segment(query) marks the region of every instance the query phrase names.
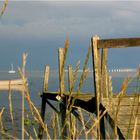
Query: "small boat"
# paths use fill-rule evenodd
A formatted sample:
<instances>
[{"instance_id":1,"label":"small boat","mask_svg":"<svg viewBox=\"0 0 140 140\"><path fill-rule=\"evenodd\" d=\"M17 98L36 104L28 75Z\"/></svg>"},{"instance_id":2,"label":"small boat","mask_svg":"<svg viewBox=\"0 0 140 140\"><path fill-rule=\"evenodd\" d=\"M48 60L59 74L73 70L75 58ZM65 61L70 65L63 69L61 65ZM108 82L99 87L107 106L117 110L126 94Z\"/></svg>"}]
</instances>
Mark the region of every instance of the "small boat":
<instances>
[{"instance_id":1,"label":"small boat","mask_svg":"<svg viewBox=\"0 0 140 140\"><path fill-rule=\"evenodd\" d=\"M8 73L13 74L17 72L13 69L13 64L11 64L11 70L8 71Z\"/></svg>"}]
</instances>

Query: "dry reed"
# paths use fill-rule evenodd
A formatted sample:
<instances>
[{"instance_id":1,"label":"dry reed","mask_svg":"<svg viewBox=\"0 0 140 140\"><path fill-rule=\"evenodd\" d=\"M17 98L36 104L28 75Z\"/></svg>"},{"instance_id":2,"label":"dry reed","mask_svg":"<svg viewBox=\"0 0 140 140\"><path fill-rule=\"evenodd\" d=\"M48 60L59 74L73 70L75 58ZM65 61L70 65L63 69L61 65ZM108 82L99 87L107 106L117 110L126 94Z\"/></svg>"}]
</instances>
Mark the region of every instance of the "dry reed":
<instances>
[{"instance_id":1,"label":"dry reed","mask_svg":"<svg viewBox=\"0 0 140 140\"><path fill-rule=\"evenodd\" d=\"M4 111L4 107L3 107L0 112L0 130L3 131L3 124L2 119L2 115Z\"/></svg>"},{"instance_id":2,"label":"dry reed","mask_svg":"<svg viewBox=\"0 0 140 140\"><path fill-rule=\"evenodd\" d=\"M13 134L16 138L16 130L14 124L13 110L12 103L12 94L11 87L11 83L9 81L9 98L8 96L9 101L10 115L12 123L13 130Z\"/></svg>"},{"instance_id":3,"label":"dry reed","mask_svg":"<svg viewBox=\"0 0 140 140\"><path fill-rule=\"evenodd\" d=\"M44 124L42 119L38 110L35 106L33 102L31 101L30 94L27 84L27 79L25 73L25 67L27 59L27 55L25 52L23 55L23 65L21 70L19 67L19 72L21 77L23 81L24 89L24 94L23 98L21 99L24 99L24 95L26 99L29 105L31 113L35 121L36 121L41 124L41 125L46 133L47 138L50 139L51 139L49 134L47 126ZM22 122L24 121L24 118L21 119L23 119ZM24 114L24 112L21 113Z\"/></svg>"},{"instance_id":4,"label":"dry reed","mask_svg":"<svg viewBox=\"0 0 140 140\"><path fill-rule=\"evenodd\" d=\"M76 70L73 74L72 83L72 85L69 91L70 93L66 107L67 111L65 121L63 128L60 128L60 124L59 115L53 113L52 118L52 122L53 134L52 138L56 140L57 136L61 136L62 133L66 124L69 126L69 131L70 135L65 138L70 139L76 139L80 138L81 135L84 135L85 139L89 139L89 136L92 135L92 139L93 138L97 137L97 125L102 118L107 113L106 109L101 115L100 111L99 119L95 118L96 117L92 115L90 116L89 112L86 111L80 108L74 106L74 102L76 98L77 97L72 98L74 87L77 77L80 63L78 62L76 66ZM20 77L22 78L24 87L24 92L22 92L22 139L24 139L24 132L29 139L34 139L32 135L25 129L24 128L24 96L27 101L28 102L31 113L32 116L35 121L42 126L45 132L47 139L51 139L51 135L48 129L48 126L43 121L38 110L32 101L30 97L30 93L28 88L26 75L25 72L25 67L27 59L27 54L23 54L23 65L21 69L19 68ZM115 114L115 128L114 128L116 139L118 139L117 132L117 120L118 114L120 110L120 105L124 95L125 95L127 87L132 80L132 78L128 77L123 82L120 93L117 95L118 99L118 104L116 110L114 110ZM91 49L90 47L89 47L85 62L83 68L83 69L77 89L77 95L79 94L83 85L85 80L86 80L89 70L86 70ZM15 137L8 133L3 131L2 115L4 110L4 108L3 108L0 113L0 122L1 134L9 138L18 139ZM9 86L9 101L10 111L13 128L14 130L14 120L12 112L12 108L11 91ZM79 130L76 119L72 117L69 122L69 117L73 110L80 116L76 117L78 118L82 127L81 126ZM139 113L136 113L135 120L135 122L132 139L136 139L137 134L138 136L137 127L137 114ZM61 70L64 68L68 46L68 40L67 38L65 45L65 50L63 64ZM108 88L109 93L107 97L112 98L112 85L111 78L109 78L109 90ZM37 139L38 138L36 129L37 128L33 127L33 131L36 138ZM85 113L89 115L88 120L85 121L84 115ZM90 128L88 125L89 121L91 123ZM71 104L71 99L72 99L72 103ZM130 115L133 115L133 111L132 114ZM139 95L138 98L140 98Z\"/></svg>"},{"instance_id":5,"label":"dry reed","mask_svg":"<svg viewBox=\"0 0 140 140\"><path fill-rule=\"evenodd\" d=\"M87 63L88 65L88 60L90 55L91 47L89 47L87 55L86 54L86 59L84 64L82 73L80 79L79 84L77 90L77 96L79 94L82 86L87 77L89 70L89 68L86 72ZM74 102L76 98L76 96L72 99L72 103L70 104L69 102L68 105L71 105L66 107L67 108L69 108L69 111L67 112L63 127L62 126L61 133L62 135L62 131L63 132L65 127L67 123L67 121L72 110L74 103ZM74 79L72 83L74 84L76 82L74 80L76 79ZM67 100L70 102L71 96L70 99ZM64 57L65 59L67 58L65 57ZM74 87L73 84L72 87ZM64 61L65 63L65 60Z\"/></svg>"},{"instance_id":6,"label":"dry reed","mask_svg":"<svg viewBox=\"0 0 140 140\"><path fill-rule=\"evenodd\" d=\"M2 17L5 11L8 4L8 1L10 0L5 0L4 2L4 6L3 4L1 11L0 12L0 19Z\"/></svg>"}]
</instances>

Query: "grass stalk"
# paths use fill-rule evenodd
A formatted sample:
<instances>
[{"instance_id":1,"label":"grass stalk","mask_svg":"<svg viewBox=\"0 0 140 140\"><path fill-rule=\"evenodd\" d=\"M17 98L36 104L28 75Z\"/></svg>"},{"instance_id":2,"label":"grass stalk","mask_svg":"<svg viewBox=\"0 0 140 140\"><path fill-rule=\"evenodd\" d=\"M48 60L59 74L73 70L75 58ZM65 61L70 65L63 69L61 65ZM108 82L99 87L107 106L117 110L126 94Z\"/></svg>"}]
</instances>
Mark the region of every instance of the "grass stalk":
<instances>
[{"instance_id":1,"label":"grass stalk","mask_svg":"<svg viewBox=\"0 0 140 140\"><path fill-rule=\"evenodd\" d=\"M126 93L126 90L131 80L131 79L132 78L128 77L125 79L124 80L122 84L120 93L118 95L117 94L118 102L115 114L114 121L115 126L114 130L116 139L120 139L118 138L117 127L118 115L120 108L121 102L123 98L123 97Z\"/></svg>"},{"instance_id":2,"label":"grass stalk","mask_svg":"<svg viewBox=\"0 0 140 140\"><path fill-rule=\"evenodd\" d=\"M4 137L4 139L8 139L21 140L19 139L16 137L15 137L8 133L4 131L0 131L0 132Z\"/></svg>"},{"instance_id":3,"label":"grass stalk","mask_svg":"<svg viewBox=\"0 0 140 140\"><path fill-rule=\"evenodd\" d=\"M35 106L31 100L30 95L30 94L27 84L27 79L25 75L25 67L27 58L27 54L25 52L23 55L23 62L22 69L19 68L19 72L21 79L22 77L24 88L24 97L26 98L27 102L29 105L30 110L33 117L35 121L36 121L41 124L41 125L46 133L47 139L51 139L49 134L47 126L45 125L42 119L38 110Z\"/></svg>"},{"instance_id":4,"label":"grass stalk","mask_svg":"<svg viewBox=\"0 0 140 140\"><path fill-rule=\"evenodd\" d=\"M24 91L22 91L22 140L24 140L24 119L25 121L24 114L24 109L25 111L24 104Z\"/></svg>"},{"instance_id":5,"label":"grass stalk","mask_svg":"<svg viewBox=\"0 0 140 140\"><path fill-rule=\"evenodd\" d=\"M34 127L33 129L36 139L38 139L38 135L36 129Z\"/></svg>"},{"instance_id":6,"label":"grass stalk","mask_svg":"<svg viewBox=\"0 0 140 140\"><path fill-rule=\"evenodd\" d=\"M134 128L132 138L132 140L135 140L136 139L136 135L137 125L138 118L136 116L135 121Z\"/></svg>"},{"instance_id":7,"label":"grass stalk","mask_svg":"<svg viewBox=\"0 0 140 140\"><path fill-rule=\"evenodd\" d=\"M60 115L56 114L57 125L58 129L58 134L60 137L61 133L61 129L60 131L61 127L60 129L60 123L59 116Z\"/></svg>"},{"instance_id":8,"label":"grass stalk","mask_svg":"<svg viewBox=\"0 0 140 140\"><path fill-rule=\"evenodd\" d=\"M56 117L54 112L53 111L52 118L52 122L53 134L53 139L56 139L56 134L57 136L56 131L57 131L56 128Z\"/></svg>"},{"instance_id":9,"label":"grass stalk","mask_svg":"<svg viewBox=\"0 0 140 140\"><path fill-rule=\"evenodd\" d=\"M80 79L80 81L78 85L77 91L77 95L78 95L84 82L86 79L89 72L89 69L85 72L88 62L91 50L91 47L89 47L88 52L86 56L86 58L83 68L82 73ZM72 107L74 104L74 102L76 98L76 95L73 99L70 107L70 112L72 108Z\"/></svg>"},{"instance_id":10,"label":"grass stalk","mask_svg":"<svg viewBox=\"0 0 140 140\"><path fill-rule=\"evenodd\" d=\"M3 4L0 14L0 19L2 17L5 11L8 4L9 0L5 0L4 2L4 6Z\"/></svg>"},{"instance_id":11,"label":"grass stalk","mask_svg":"<svg viewBox=\"0 0 140 140\"><path fill-rule=\"evenodd\" d=\"M10 117L12 122L13 134L16 138L16 130L14 124L13 110L12 103L12 94L11 87L11 83L9 81L9 94L8 98L9 102L10 113Z\"/></svg>"},{"instance_id":12,"label":"grass stalk","mask_svg":"<svg viewBox=\"0 0 140 140\"><path fill-rule=\"evenodd\" d=\"M84 82L86 79L89 72L89 68L86 72L86 69L88 62L91 50L91 47L89 47L88 52L86 56L86 58L83 68L82 74L81 75L79 84L77 90L77 95L78 95ZM61 131L61 133L62 133L64 129L67 122L67 119L69 115L71 112L72 108L74 104L74 102L76 98L75 96L72 100L72 102L69 108L69 111L66 115L66 117L64 125Z\"/></svg>"},{"instance_id":13,"label":"grass stalk","mask_svg":"<svg viewBox=\"0 0 140 140\"><path fill-rule=\"evenodd\" d=\"M82 126L83 131L84 129L85 139L86 140L88 139L86 131L85 124L83 116L81 109L81 108L78 107L78 111L80 115Z\"/></svg>"},{"instance_id":14,"label":"grass stalk","mask_svg":"<svg viewBox=\"0 0 140 140\"><path fill-rule=\"evenodd\" d=\"M3 107L0 112L0 129L2 132L3 128L2 115L3 113L5 108Z\"/></svg>"},{"instance_id":15,"label":"grass stalk","mask_svg":"<svg viewBox=\"0 0 140 140\"><path fill-rule=\"evenodd\" d=\"M82 72L80 79L79 85L78 86L77 93L78 95L84 82L87 77L89 70L89 68L86 72L86 69L88 62L91 50L91 45L88 49L88 50L85 61Z\"/></svg>"},{"instance_id":16,"label":"grass stalk","mask_svg":"<svg viewBox=\"0 0 140 140\"><path fill-rule=\"evenodd\" d=\"M70 101L72 96L72 94L74 87L78 74L79 67L80 63L80 61L78 61L76 65L76 66L73 76L71 88L69 92L70 92L70 96L69 94L67 109L68 109L70 105Z\"/></svg>"},{"instance_id":17,"label":"grass stalk","mask_svg":"<svg viewBox=\"0 0 140 140\"><path fill-rule=\"evenodd\" d=\"M137 79L136 92L136 96L138 96L138 101L140 96L139 93L140 89L139 88L140 74L140 67L139 67L136 74ZM127 139L129 137L130 131L130 126L134 113L134 106L136 98L134 98L132 106L131 114L129 122L129 124L127 132ZM138 113L139 105L139 103L136 109L136 113L134 117L137 117Z\"/></svg>"},{"instance_id":18,"label":"grass stalk","mask_svg":"<svg viewBox=\"0 0 140 140\"><path fill-rule=\"evenodd\" d=\"M27 129L24 129L25 134L28 136L29 140L33 140L32 136L25 130Z\"/></svg>"}]
</instances>

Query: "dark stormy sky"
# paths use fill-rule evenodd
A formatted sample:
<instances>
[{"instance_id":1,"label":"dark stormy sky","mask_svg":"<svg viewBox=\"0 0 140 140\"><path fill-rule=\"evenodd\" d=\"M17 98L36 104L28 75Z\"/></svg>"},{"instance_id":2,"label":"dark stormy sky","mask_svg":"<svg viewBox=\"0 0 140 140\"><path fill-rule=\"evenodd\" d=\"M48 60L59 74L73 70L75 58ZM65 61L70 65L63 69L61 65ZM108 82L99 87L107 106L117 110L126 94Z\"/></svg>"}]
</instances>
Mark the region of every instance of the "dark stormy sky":
<instances>
[{"instance_id":1,"label":"dark stormy sky","mask_svg":"<svg viewBox=\"0 0 140 140\"><path fill-rule=\"evenodd\" d=\"M65 39L68 37L70 47L68 53L66 65L72 64L74 68L78 60L82 61L81 62L80 67L81 69L90 43L91 36L98 35L102 38L110 38L133 37L140 37L140 1L93 1L83 1L85 0L71 1L66 0L64 1L51 1L10 1L3 16L0 20L0 70L4 70L9 69L11 62L16 66L20 66L21 62L22 52L28 52L27 70L43 70L45 65L47 64L51 66L51 69L57 69L58 67L57 53L59 48L64 46ZM140 48L130 48L126 49L113 49L109 50L108 63L108 68L136 68L140 63ZM0 10L4 2L0 0ZM91 56L90 59L89 65L92 69Z\"/></svg>"}]
</instances>

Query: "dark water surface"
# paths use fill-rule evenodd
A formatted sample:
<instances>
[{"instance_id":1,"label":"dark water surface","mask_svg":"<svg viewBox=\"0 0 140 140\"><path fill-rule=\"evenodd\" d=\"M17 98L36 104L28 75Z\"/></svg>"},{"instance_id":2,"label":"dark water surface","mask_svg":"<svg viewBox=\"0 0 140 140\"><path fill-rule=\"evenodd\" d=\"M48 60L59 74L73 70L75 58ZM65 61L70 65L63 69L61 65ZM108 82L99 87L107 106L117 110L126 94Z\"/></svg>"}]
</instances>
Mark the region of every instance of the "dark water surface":
<instances>
[{"instance_id":1,"label":"dark water surface","mask_svg":"<svg viewBox=\"0 0 140 140\"><path fill-rule=\"evenodd\" d=\"M38 109L40 110L41 102L40 94L42 93L43 85L43 76L44 72L42 71L29 71L31 72L27 72L27 73L29 88L31 99ZM136 77L134 77L134 73L110 73L108 74L112 76L113 86L113 92L118 93L120 90L121 85L123 81L128 75L132 75L133 76L133 80L132 81L129 85L127 91L129 93L133 93L138 91L136 90L138 90L136 86L140 85L138 82L138 78ZM17 130L18 135L17 133L18 138L21 138L21 101L22 97L20 92L16 91L12 91L12 101L13 111L15 126ZM5 109L3 115L3 122L5 130L11 133L12 132L12 128L10 116L9 111L9 103L8 99L9 93L8 91L0 91L0 110L4 107ZM58 91L59 87L59 80L57 71L51 71L50 75L49 84L48 89L49 87L49 91ZM94 93L94 87L92 73L90 72L82 88L81 89L82 92L89 93ZM12 79L20 77L16 74L8 74L8 73L4 71L2 72L1 70L0 74L0 78L1 80L6 79ZM45 119L47 123L49 128L52 128L51 123L50 124L52 117L52 110L47 104L46 115L46 119ZM28 103L25 101L25 117L27 117L26 115L29 114L30 114ZM76 81L74 90L76 90L76 88L79 83L79 81L81 73L79 73ZM58 104L56 102L52 102L54 103L57 108L58 106ZM67 85L67 78L65 78L65 84ZM67 73L66 72L65 77L67 77ZM66 89L68 89L68 88L66 85ZM34 126L37 127L39 126Z\"/></svg>"}]
</instances>

